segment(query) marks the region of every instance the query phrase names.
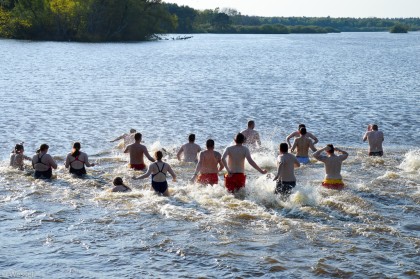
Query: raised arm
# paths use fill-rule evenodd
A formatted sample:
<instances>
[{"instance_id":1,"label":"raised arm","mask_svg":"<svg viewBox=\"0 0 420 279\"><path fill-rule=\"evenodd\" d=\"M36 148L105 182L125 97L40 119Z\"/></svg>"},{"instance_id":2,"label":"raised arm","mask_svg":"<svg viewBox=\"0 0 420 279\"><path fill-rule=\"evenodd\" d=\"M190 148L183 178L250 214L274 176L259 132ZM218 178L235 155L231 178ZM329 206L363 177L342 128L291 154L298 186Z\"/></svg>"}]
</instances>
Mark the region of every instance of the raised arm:
<instances>
[{"instance_id":1,"label":"raised arm","mask_svg":"<svg viewBox=\"0 0 420 279\"><path fill-rule=\"evenodd\" d=\"M367 139L368 132L366 132L363 137L362 140L364 141L368 140Z\"/></svg>"},{"instance_id":2,"label":"raised arm","mask_svg":"<svg viewBox=\"0 0 420 279\"><path fill-rule=\"evenodd\" d=\"M327 149L329 147L325 147L321 149L316 151L313 155L314 157L315 158L320 161L322 161L322 157L321 153Z\"/></svg>"},{"instance_id":3,"label":"raised arm","mask_svg":"<svg viewBox=\"0 0 420 279\"><path fill-rule=\"evenodd\" d=\"M292 146L290 142L290 141L294 136L295 138L295 132L292 133L286 137L286 141L288 144L289 148L293 147Z\"/></svg>"},{"instance_id":4,"label":"raised arm","mask_svg":"<svg viewBox=\"0 0 420 279\"><path fill-rule=\"evenodd\" d=\"M345 151L337 148L334 148L334 150L339 152L343 155L339 156L344 160L347 159L349 154Z\"/></svg>"}]
</instances>

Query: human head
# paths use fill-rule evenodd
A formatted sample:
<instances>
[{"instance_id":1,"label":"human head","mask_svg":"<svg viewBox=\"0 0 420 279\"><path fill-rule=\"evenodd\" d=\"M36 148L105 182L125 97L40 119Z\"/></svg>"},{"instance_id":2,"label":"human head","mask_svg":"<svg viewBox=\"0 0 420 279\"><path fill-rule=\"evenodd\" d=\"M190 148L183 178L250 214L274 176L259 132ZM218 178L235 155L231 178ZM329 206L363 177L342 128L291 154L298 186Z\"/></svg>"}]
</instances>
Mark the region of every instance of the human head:
<instances>
[{"instance_id":1,"label":"human head","mask_svg":"<svg viewBox=\"0 0 420 279\"><path fill-rule=\"evenodd\" d=\"M378 131L378 125L374 124L372 126L372 130L377 131Z\"/></svg>"},{"instance_id":2,"label":"human head","mask_svg":"<svg viewBox=\"0 0 420 279\"><path fill-rule=\"evenodd\" d=\"M288 153L288 144L286 143L281 143L279 147L281 153Z\"/></svg>"},{"instance_id":3,"label":"human head","mask_svg":"<svg viewBox=\"0 0 420 279\"><path fill-rule=\"evenodd\" d=\"M235 137L234 139L235 143L239 144L243 144L245 142L246 138L242 133L238 133Z\"/></svg>"},{"instance_id":4,"label":"human head","mask_svg":"<svg viewBox=\"0 0 420 279\"><path fill-rule=\"evenodd\" d=\"M37 150L37 153L44 152L48 151L49 147L47 144L41 144L40 148Z\"/></svg>"},{"instance_id":5,"label":"human head","mask_svg":"<svg viewBox=\"0 0 420 279\"><path fill-rule=\"evenodd\" d=\"M136 133L136 130L134 129L130 129L130 133L133 134L131 133Z\"/></svg>"},{"instance_id":6,"label":"human head","mask_svg":"<svg viewBox=\"0 0 420 279\"><path fill-rule=\"evenodd\" d=\"M215 144L214 140L210 139L209 138L206 142L206 145L207 149L214 149Z\"/></svg>"},{"instance_id":7,"label":"human head","mask_svg":"<svg viewBox=\"0 0 420 279\"><path fill-rule=\"evenodd\" d=\"M123 179L120 177L116 177L115 179L114 177L113 184L116 186L123 185Z\"/></svg>"},{"instance_id":8,"label":"human head","mask_svg":"<svg viewBox=\"0 0 420 279\"><path fill-rule=\"evenodd\" d=\"M163 157L163 155L162 151L158 150L160 151L156 151L155 154L155 158L160 161Z\"/></svg>"},{"instance_id":9,"label":"human head","mask_svg":"<svg viewBox=\"0 0 420 279\"><path fill-rule=\"evenodd\" d=\"M255 122L252 120L248 121L248 125L247 123L248 127L248 128L253 129L255 126Z\"/></svg>"},{"instance_id":10,"label":"human head","mask_svg":"<svg viewBox=\"0 0 420 279\"><path fill-rule=\"evenodd\" d=\"M307 132L305 127L301 127L299 130L299 132L301 135L305 135Z\"/></svg>"},{"instance_id":11,"label":"human head","mask_svg":"<svg viewBox=\"0 0 420 279\"><path fill-rule=\"evenodd\" d=\"M188 138L189 142L193 142L191 143L195 142L195 134L190 134Z\"/></svg>"},{"instance_id":12,"label":"human head","mask_svg":"<svg viewBox=\"0 0 420 279\"><path fill-rule=\"evenodd\" d=\"M15 149L14 148L15 153L17 153L24 152L24 148L23 144L16 144Z\"/></svg>"},{"instance_id":13,"label":"human head","mask_svg":"<svg viewBox=\"0 0 420 279\"><path fill-rule=\"evenodd\" d=\"M299 124L298 129L299 130L302 128L306 128L305 124Z\"/></svg>"},{"instance_id":14,"label":"human head","mask_svg":"<svg viewBox=\"0 0 420 279\"><path fill-rule=\"evenodd\" d=\"M330 148L325 151L330 154L334 154L334 148L333 144L328 144L327 147Z\"/></svg>"},{"instance_id":15,"label":"human head","mask_svg":"<svg viewBox=\"0 0 420 279\"><path fill-rule=\"evenodd\" d=\"M134 136L135 141L137 142L141 141L142 137L142 134L140 133L136 133Z\"/></svg>"},{"instance_id":16,"label":"human head","mask_svg":"<svg viewBox=\"0 0 420 279\"><path fill-rule=\"evenodd\" d=\"M74 150L80 150L81 149L81 145L80 142L74 142L73 147Z\"/></svg>"}]
</instances>

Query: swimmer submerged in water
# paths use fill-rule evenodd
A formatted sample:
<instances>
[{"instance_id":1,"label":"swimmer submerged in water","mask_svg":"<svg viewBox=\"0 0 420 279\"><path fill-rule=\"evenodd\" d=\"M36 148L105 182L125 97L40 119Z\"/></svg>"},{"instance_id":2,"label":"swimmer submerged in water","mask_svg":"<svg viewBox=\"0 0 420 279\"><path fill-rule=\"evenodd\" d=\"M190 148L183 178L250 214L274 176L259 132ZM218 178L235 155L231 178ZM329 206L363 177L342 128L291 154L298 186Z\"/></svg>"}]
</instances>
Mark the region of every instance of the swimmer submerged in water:
<instances>
[{"instance_id":1,"label":"swimmer submerged in water","mask_svg":"<svg viewBox=\"0 0 420 279\"><path fill-rule=\"evenodd\" d=\"M115 187L110 191L113 192L129 192L132 190L127 186L125 185L122 178L121 177L117 177L113 180L113 184Z\"/></svg>"},{"instance_id":2,"label":"swimmer submerged in water","mask_svg":"<svg viewBox=\"0 0 420 279\"><path fill-rule=\"evenodd\" d=\"M175 182L176 180L176 175L173 171L170 165L162 161L163 153L160 151L155 152L155 153L156 162L152 163L149 167L147 172L141 176L137 178L133 176L133 179L142 179L152 176L151 182L152 188L155 192L159 193L165 196L169 196L168 185L166 178L168 171L172 177L172 181Z\"/></svg>"}]
</instances>

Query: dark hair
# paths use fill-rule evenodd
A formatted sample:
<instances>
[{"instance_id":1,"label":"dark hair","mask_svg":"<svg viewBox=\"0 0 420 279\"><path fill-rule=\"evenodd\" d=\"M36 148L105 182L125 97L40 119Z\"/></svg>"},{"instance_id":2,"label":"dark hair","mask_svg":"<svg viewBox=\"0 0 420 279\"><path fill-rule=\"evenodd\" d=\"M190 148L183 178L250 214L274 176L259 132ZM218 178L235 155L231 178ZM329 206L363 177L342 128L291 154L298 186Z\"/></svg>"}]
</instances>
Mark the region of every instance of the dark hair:
<instances>
[{"instance_id":1,"label":"dark hair","mask_svg":"<svg viewBox=\"0 0 420 279\"><path fill-rule=\"evenodd\" d=\"M241 144L245 142L246 138L242 133L238 133L235 137L234 141L238 144Z\"/></svg>"},{"instance_id":2,"label":"dark hair","mask_svg":"<svg viewBox=\"0 0 420 279\"><path fill-rule=\"evenodd\" d=\"M330 149L326 152L333 154L334 152L334 148L333 144L327 144L327 145Z\"/></svg>"},{"instance_id":3,"label":"dark hair","mask_svg":"<svg viewBox=\"0 0 420 279\"><path fill-rule=\"evenodd\" d=\"M134 136L135 141L141 141L142 137L142 134L140 133L136 133Z\"/></svg>"},{"instance_id":4,"label":"dark hair","mask_svg":"<svg viewBox=\"0 0 420 279\"><path fill-rule=\"evenodd\" d=\"M14 150L15 153L20 151L24 151L24 147L23 144L16 144Z\"/></svg>"},{"instance_id":5,"label":"dark hair","mask_svg":"<svg viewBox=\"0 0 420 279\"><path fill-rule=\"evenodd\" d=\"M125 186L123 182L123 179L120 177L116 177L115 179L114 177L113 184L116 186L122 185Z\"/></svg>"},{"instance_id":6,"label":"dark hair","mask_svg":"<svg viewBox=\"0 0 420 279\"><path fill-rule=\"evenodd\" d=\"M288 151L288 144L286 143L281 143L279 146L280 152L287 153Z\"/></svg>"},{"instance_id":7,"label":"dark hair","mask_svg":"<svg viewBox=\"0 0 420 279\"><path fill-rule=\"evenodd\" d=\"M247 123L248 127L254 126L252 125L255 125L255 122L252 120L248 121L248 125Z\"/></svg>"},{"instance_id":8,"label":"dark hair","mask_svg":"<svg viewBox=\"0 0 420 279\"><path fill-rule=\"evenodd\" d=\"M206 142L206 147L209 148L214 148L215 144L214 140L210 139L209 138Z\"/></svg>"},{"instance_id":9,"label":"dark hair","mask_svg":"<svg viewBox=\"0 0 420 279\"><path fill-rule=\"evenodd\" d=\"M158 150L160 151L156 151L155 153L155 157L157 160L161 160L163 158L163 154L162 151Z\"/></svg>"},{"instance_id":10,"label":"dark hair","mask_svg":"<svg viewBox=\"0 0 420 279\"><path fill-rule=\"evenodd\" d=\"M373 126L372 124L372 130L377 131L378 129L378 125L374 124Z\"/></svg>"},{"instance_id":11,"label":"dark hair","mask_svg":"<svg viewBox=\"0 0 420 279\"><path fill-rule=\"evenodd\" d=\"M299 124L298 129L302 128L306 128L305 124Z\"/></svg>"},{"instance_id":12,"label":"dark hair","mask_svg":"<svg viewBox=\"0 0 420 279\"><path fill-rule=\"evenodd\" d=\"M299 132L301 135L305 135L307 132L305 127L301 127L299 130Z\"/></svg>"},{"instance_id":13,"label":"dark hair","mask_svg":"<svg viewBox=\"0 0 420 279\"><path fill-rule=\"evenodd\" d=\"M49 149L49 146L46 144L41 144L40 148L35 152L38 153L45 151Z\"/></svg>"},{"instance_id":14,"label":"dark hair","mask_svg":"<svg viewBox=\"0 0 420 279\"><path fill-rule=\"evenodd\" d=\"M75 142L73 145L73 151L71 155L71 156L76 157L80 155L80 152L81 146L80 142Z\"/></svg>"},{"instance_id":15,"label":"dark hair","mask_svg":"<svg viewBox=\"0 0 420 279\"><path fill-rule=\"evenodd\" d=\"M188 138L189 142L194 142L195 140L195 134L190 134Z\"/></svg>"}]
</instances>

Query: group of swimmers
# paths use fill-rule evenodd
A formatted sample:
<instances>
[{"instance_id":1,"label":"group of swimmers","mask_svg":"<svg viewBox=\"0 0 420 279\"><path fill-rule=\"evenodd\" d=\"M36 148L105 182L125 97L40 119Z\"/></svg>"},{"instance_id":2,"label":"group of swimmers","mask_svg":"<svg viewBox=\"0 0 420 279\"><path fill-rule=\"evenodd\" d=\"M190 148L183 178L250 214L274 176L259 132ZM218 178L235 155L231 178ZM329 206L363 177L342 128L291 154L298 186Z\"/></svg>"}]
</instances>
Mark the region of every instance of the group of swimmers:
<instances>
[{"instance_id":1,"label":"group of swimmers","mask_svg":"<svg viewBox=\"0 0 420 279\"><path fill-rule=\"evenodd\" d=\"M250 150L262 146L259 134L255 129L255 121L248 121L248 128L236 135L234 139L235 144L226 148L222 154L214 150L215 144L214 139L208 139L206 143L206 150L201 150L200 146L195 143L195 134L189 135L188 142L180 148L176 155L178 159L187 162L196 163L195 172L189 181L211 185L218 184L218 173L225 168L224 182L226 189L230 192L235 192L245 187L246 180L245 169L245 158L251 166L262 174L266 174L267 170L260 168L252 158ZM277 172L274 178L277 182L274 192L285 197L289 196L296 183L296 178L294 174L294 168L310 163L309 156L309 149L314 150L313 157L317 160L323 162L325 166L325 177L322 183L324 187L334 189L342 189L344 185L341 175L341 166L343 161L347 159L348 153L330 144L318 151L315 146L318 141L316 136L306 131L305 125L301 124L298 130L292 133L286 138L286 142L280 144L277 160ZM124 153L129 153L129 167L134 170L147 171L142 175L132 179L142 179L152 176L151 185L153 190L166 196L169 195L166 177L168 172L172 177L173 181L176 181L176 175L169 164L162 161L163 151L156 151L153 158L149 153L146 146L141 143L142 135L132 128L129 134L125 134L113 140L112 142L123 139L125 146ZM57 169L57 164L48 153L48 144L42 144L32 159L24 155L23 143L17 144L11 155L10 165L16 168L23 169L23 159L31 160L35 172L34 177L50 179L52 175L52 169ZM65 166L73 174L79 176L86 174L85 166L90 168L96 164L89 162L88 155L80 150L82 145L78 142L74 142L72 151L67 155ZM370 125L362 139L369 142L369 156L383 156L382 143L384 139L383 132L379 131L377 125ZM113 192L124 192L132 190L124 184L121 177L116 177L114 183ZM144 161L144 156L152 162L147 169ZM290 147L292 152L296 151L296 156L288 152ZM296 137L292 146L289 141Z\"/></svg>"}]
</instances>

